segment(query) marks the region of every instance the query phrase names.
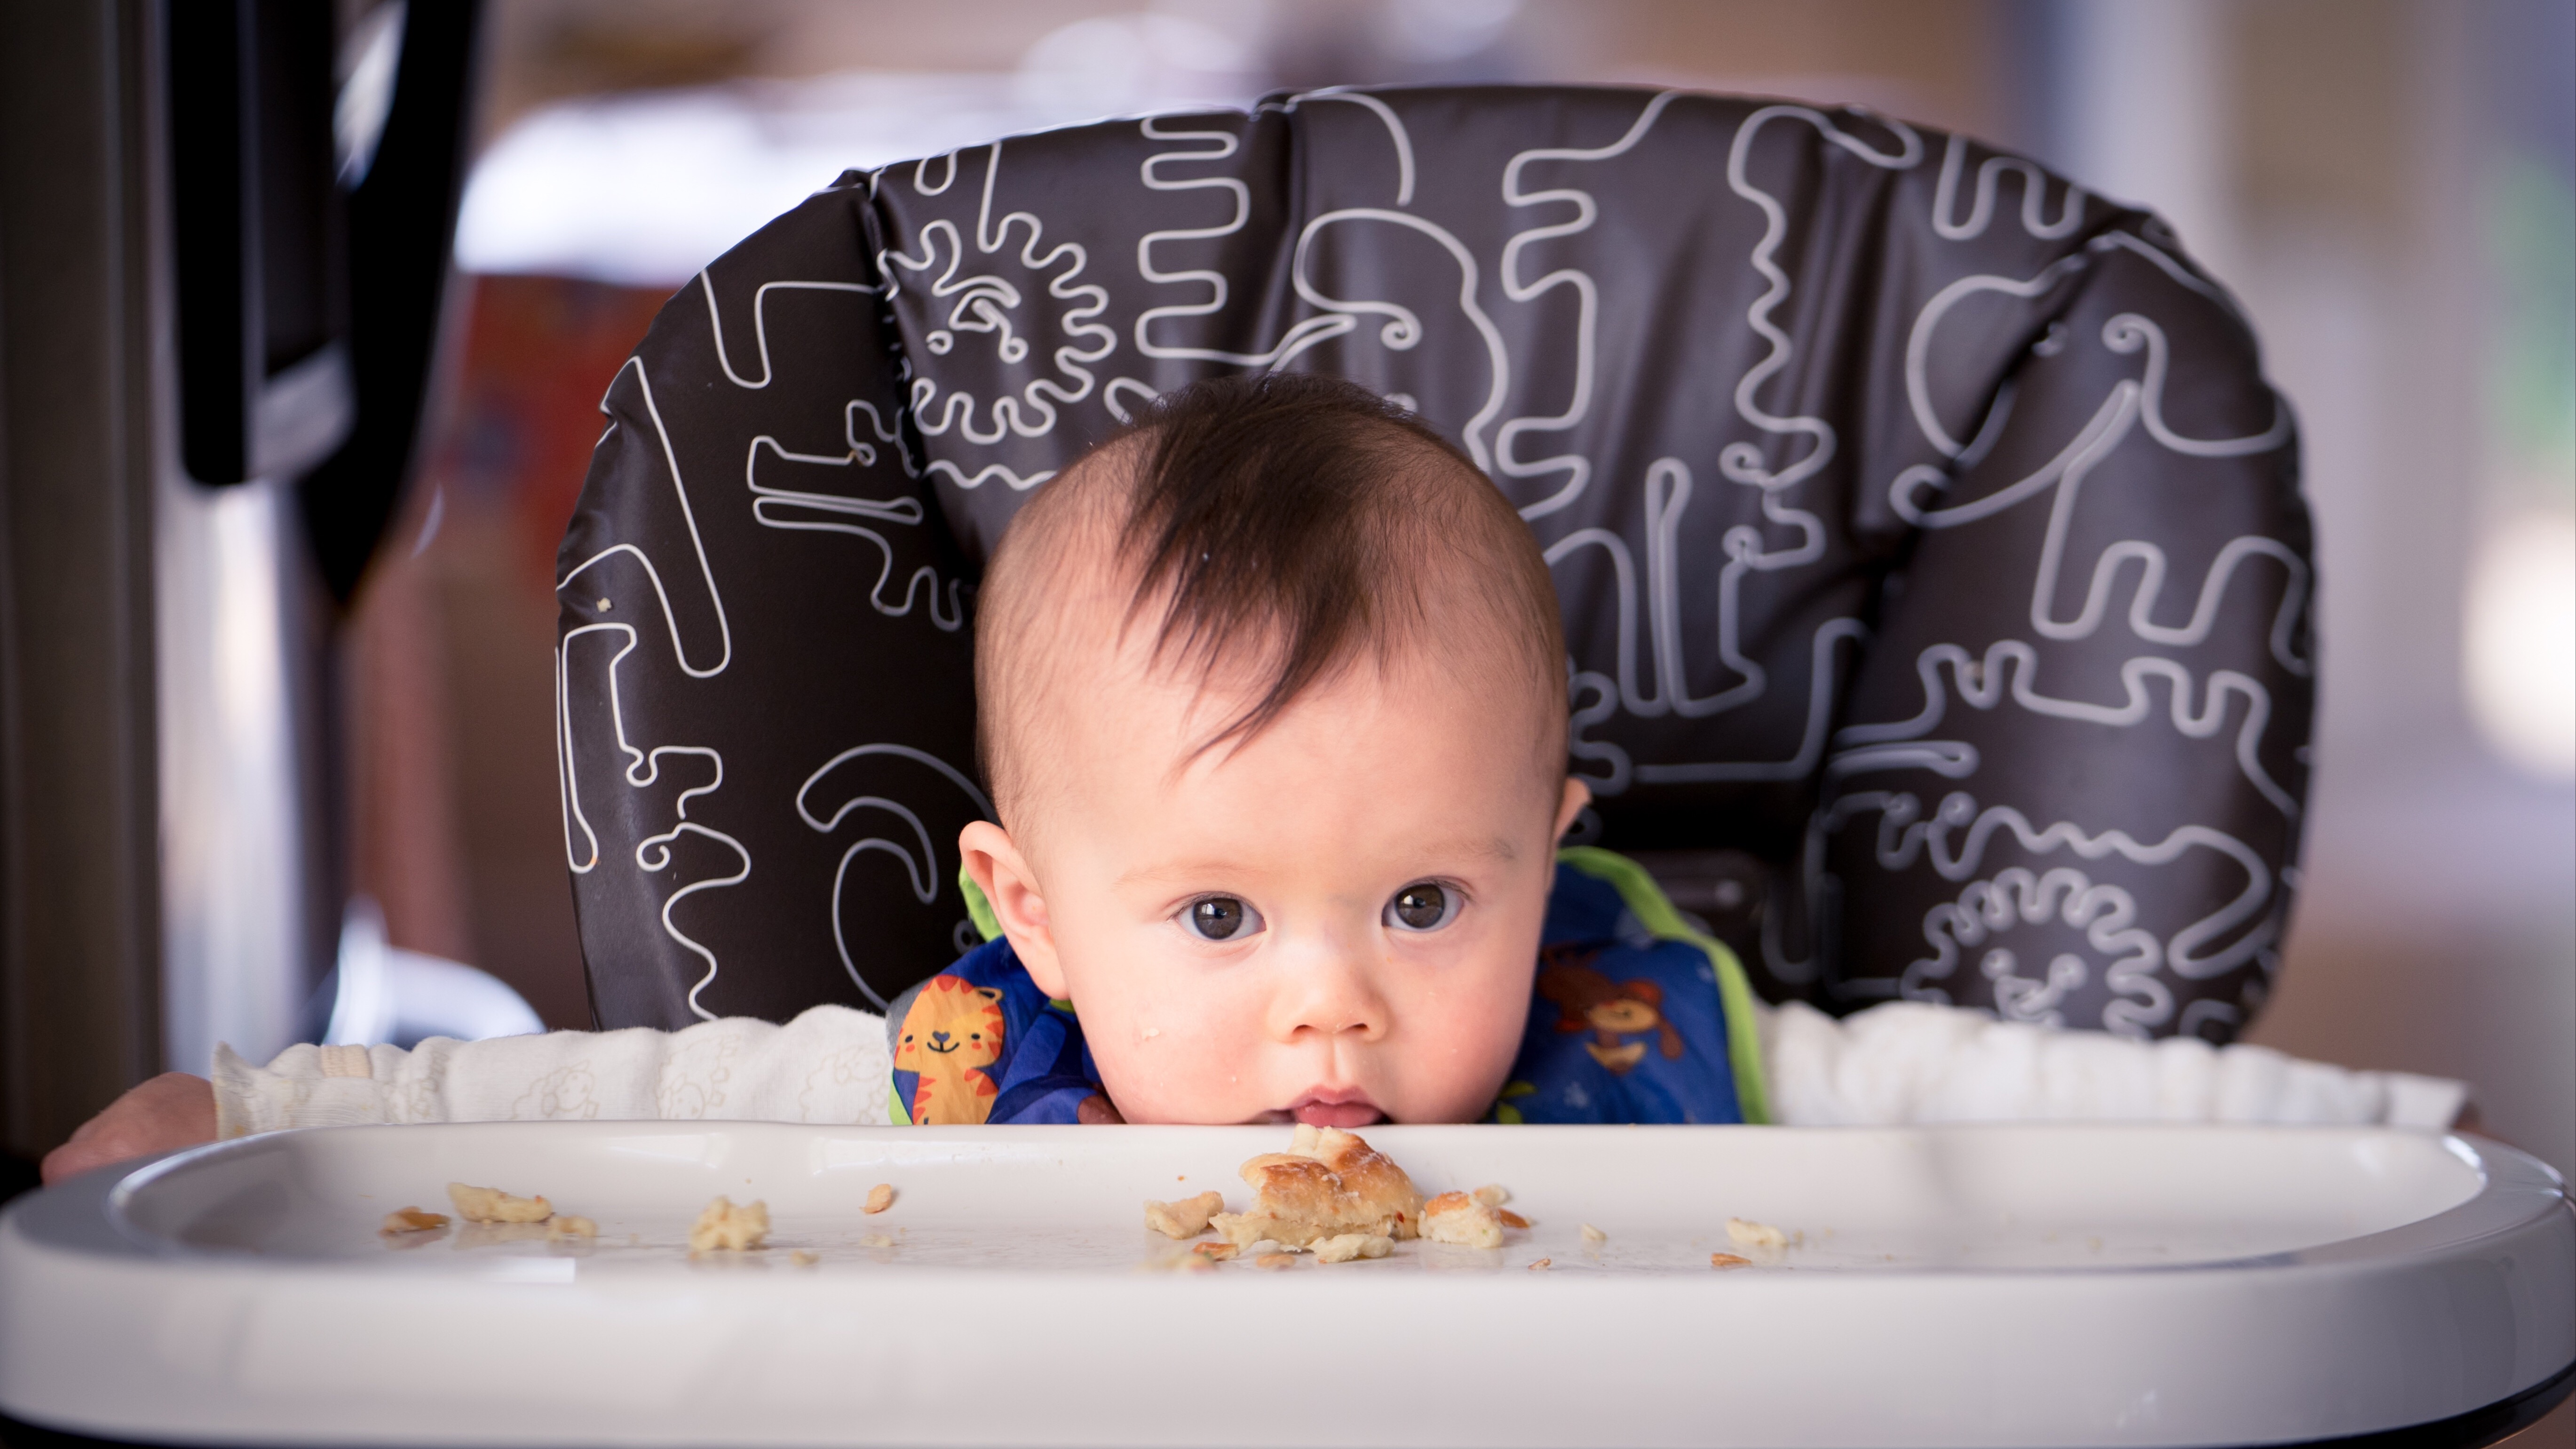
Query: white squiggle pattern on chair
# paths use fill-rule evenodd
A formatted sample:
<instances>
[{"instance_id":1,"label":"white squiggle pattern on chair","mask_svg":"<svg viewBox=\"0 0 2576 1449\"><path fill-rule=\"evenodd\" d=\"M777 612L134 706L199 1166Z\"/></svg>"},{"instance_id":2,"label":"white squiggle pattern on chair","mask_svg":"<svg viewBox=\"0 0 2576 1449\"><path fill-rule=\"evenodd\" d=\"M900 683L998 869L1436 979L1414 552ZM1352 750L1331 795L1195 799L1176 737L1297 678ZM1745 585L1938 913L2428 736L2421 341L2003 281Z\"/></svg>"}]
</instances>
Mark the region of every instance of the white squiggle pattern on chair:
<instances>
[{"instance_id":1,"label":"white squiggle pattern on chair","mask_svg":"<svg viewBox=\"0 0 2576 1449\"><path fill-rule=\"evenodd\" d=\"M2056 221L2044 220L2044 193L2048 178L2037 166L2023 158L2000 154L1989 156L1978 168L1970 214L1962 220L1952 221L1956 194L1968 144L1967 138L1953 134L1947 141L1934 204L1933 225L1936 234L1947 240L1969 240L1984 234L1992 218L2000 176L2008 172L2018 173L2022 184L2021 225L2030 236L2050 240L2073 234L2083 220L2085 192L2067 183Z\"/></svg>"},{"instance_id":2,"label":"white squiggle pattern on chair","mask_svg":"<svg viewBox=\"0 0 2576 1449\"><path fill-rule=\"evenodd\" d=\"M1138 272L1147 283L1159 285L1204 284L1209 290L1204 301L1163 304L1141 310L1131 334L1138 352L1149 358L1219 363L1248 368L1278 368L1317 342L1347 334L1357 326L1356 316L1342 312L1307 318L1290 327L1270 348L1254 353L1155 342L1153 335L1157 322L1213 316L1224 312L1232 292L1225 274L1211 269L1164 270L1153 261L1155 247L1172 243L1219 240L1242 232L1252 214L1248 184L1229 175L1165 180L1158 172L1174 163L1226 161L1239 151L1241 142L1233 129L1169 130L1156 117L1140 121L1141 134L1152 140L1213 143L1194 149L1162 152L1148 157L1140 166L1141 183L1151 192L1221 191L1232 199L1234 211L1230 220L1215 226L1157 229L1142 234L1135 247Z\"/></svg>"},{"instance_id":3,"label":"white squiggle pattern on chair","mask_svg":"<svg viewBox=\"0 0 2576 1449\"><path fill-rule=\"evenodd\" d=\"M569 570L556 583L558 593L591 568L614 555L630 555L642 564L650 580L671 636L676 663L690 678L703 679L722 673L731 661L732 643L729 623L673 448L652 393L650 382L639 359L629 358L610 385L632 373L656 432L656 441L668 471L673 493L689 535L699 573L720 632L721 650L715 663L701 667L691 663L662 573L642 547L621 543L599 550ZM603 398L602 412L609 411ZM612 414L612 432L617 425Z\"/></svg>"},{"instance_id":4,"label":"white squiggle pattern on chair","mask_svg":"<svg viewBox=\"0 0 2576 1449\"><path fill-rule=\"evenodd\" d=\"M907 826L908 840L874 834L847 846L835 867L830 903L833 938L848 978L881 1012L889 1007L886 999L866 982L851 954L841 921L844 886L851 863L864 852L882 852L902 861L914 896L925 907L936 900L942 887L938 853L918 813L898 800L878 794L854 794L820 815L813 806L818 786L851 762L873 758L903 759L930 767L967 796L983 819L995 818L991 802L971 778L934 755L906 745L879 742L845 749L812 772L799 786L794 801L798 816L811 829L827 836L855 811L873 809L893 816Z\"/></svg>"},{"instance_id":5,"label":"white squiggle pattern on chair","mask_svg":"<svg viewBox=\"0 0 2576 1449\"><path fill-rule=\"evenodd\" d=\"M1747 311L1747 325L1769 345L1769 353L1745 372L1733 392L1736 411L1749 423L1772 436L1808 436L1814 443L1807 455L1780 469L1766 467L1759 446L1742 442L1728 445L1720 454L1720 470L1731 479L1772 489L1784 488L1811 477L1831 460L1837 448L1833 426L1816 417L1771 415L1755 400L1762 383L1788 366L1796 350L1790 335L1771 321L1771 313L1792 293L1791 281L1775 260L1787 230L1787 216L1777 199L1752 185L1745 170L1754 137L1772 119L1793 118L1814 126L1827 141L1874 166L1889 169L1909 169L1922 159L1922 139L1912 128L1891 119L1875 118L1901 138L1902 148L1891 156L1840 130L1826 114L1803 106L1768 106L1751 114L1738 130L1729 153L1726 176L1731 189L1763 210L1767 228L1750 261L1769 286Z\"/></svg>"},{"instance_id":6,"label":"white squiggle pattern on chair","mask_svg":"<svg viewBox=\"0 0 2576 1449\"><path fill-rule=\"evenodd\" d=\"M1537 477L1562 470L1567 480L1555 493L1520 509L1523 519L1534 520L1570 506L1583 495L1590 481L1592 462L1578 453L1528 461L1517 458L1516 442L1523 432L1572 430L1584 421L1592 403L1599 292L1589 273L1567 266L1525 282L1520 277L1523 250L1538 242L1589 230L1600 211L1591 193L1569 187L1533 192L1523 190L1522 173L1527 164L1544 161L1591 162L1622 156L1636 147L1679 93L1666 91L1652 98L1622 137L1601 148L1535 148L1517 153L1504 168L1501 189L1504 203L1517 208L1569 202L1577 209L1568 221L1534 226L1514 234L1503 248L1497 275L1507 298L1518 303L1532 303L1559 286L1574 288L1579 308L1573 342L1573 386L1565 411L1550 417L1514 417L1497 432L1494 448L1497 470L1510 477Z\"/></svg>"},{"instance_id":7,"label":"white squiggle pattern on chair","mask_svg":"<svg viewBox=\"0 0 2576 1449\"><path fill-rule=\"evenodd\" d=\"M2201 825L2178 826L2160 841L2146 845L2118 828L2093 832L2065 820L2036 828L2021 811L2005 805L1981 809L1965 791L1948 794L1929 820L1921 818L1918 799L1907 793L1856 792L1834 802L1835 826L1864 810L1877 809L1880 814L1876 859L1891 873L1908 869L1921 857L1943 879L1962 882L1972 877L1997 834L2008 835L2025 854L2048 855L2063 849L2086 861L2115 857L2146 867L2169 864L2194 850L2210 851L2230 859L2244 873L2246 885L2228 904L2177 931L2165 944L2166 965L2188 979L2207 979L2244 965L2271 944L2277 922L2262 915L2273 895L2273 877L2259 853L2232 835Z\"/></svg>"},{"instance_id":8,"label":"white squiggle pattern on chair","mask_svg":"<svg viewBox=\"0 0 2576 1449\"><path fill-rule=\"evenodd\" d=\"M633 855L637 868L655 875L673 864L672 845L684 834L698 836L733 850L740 865L731 875L694 879L665 895L658 917L669 938L702 961L706 971L686 994L687 1007L702 1020L717 1019L698 999L720 973L719 960L708 947L678 929L670 914L680 900L703 891L739 884L748 877L751 856L736 837L689 820L691 802L721 789L724 772L721 752L704 746L658 746L646 751L628 740L617 669L639 645L637 630L625 624L595 624L567 630L555 652L556 740L560 788L566 826L566 861L576 877L591 873L601 862L597 833L581 804L576 738L571 719L571 662L577 642L588 635L613 635L622 642L603 670L611 723L611 744L628 760L622 774L626 784L639 790L659 783L664 756L703 757L712 767L708 782L682 788L672 804L676 823L668 830L640 840ZM576 828L583 839L578 847L572 837Z\"/></svg>"},{"instance_id":9,"label":"white squiggle pattern on chair","mask_svg":"<svg viewBox=\"0 0 2576 1449\"><path fill-rule=\"evenodd\" d=\"M1948 696L1940 672L1946 664L1956 681L1960 700L1980 710L1993 710L2008 694L2015 704L2035 714L2124 728L2141 723L2152 714L2147 680L2161 678L2170 685L2170 718L2174 728L2187 738L2210 738L2225 724L2228 696L2242 696L2249 706L2236 738L2236 759L2249 784L2286 815L2298 814L2298 802L2271 777L2259 759L2258 748L2271 708L2269 695L2258 682L2237 671L2221 669L2209 674L2203 708L2193 710L2193 673L2178 661L2152 656L2132 657L2118 671L2127 697L2117 705L2044 697L2035 686L2040 661L2037 652L2024 641L2005 639L1989 645L1982 662L1953 644L1934 645L1918 654L1917 667L1925 692L1924 711L1909 720L1846 727L1835 735L1836 745L1868 747L1886 742L1916 740L1940 726Z\"/></svg>"},{"instance_id":10,"label":"white squiggle pattern on chair","mask_svg":"<svg viewBox=\"0 0 2576 1449\"><path fill-rule=\"evenodd\" d=\"M697 276L707 303L716 356L726 377L738 386L755 390L768 388L774 376L770 360L765 310L769 292L776 290L800 290L875 295L881 294L883 288L855 283L786 280L763 283L755 290L753 309L756 346L760 362L760 375L757 381L744 378L733 367L725 345L722 322L709 271L703 268Z\"/></svg>"},{"instance_id":11,"label":"white squiggle pattern on chair","mask_svg":"<svg viewBox=\"0 0 2576 1449\"><path fill-rule=\"evenodd\" d=\"M2163 942L2137 924L2138 908L2132 893L2109 883L2096 884L2083 871L2061 866L2037 874L2023 867L2006 867L1988 880L1972 881L1954 902L1936 906L1924 917L1923 934L1935 954L1909 963L1900 979L1899 992L1905 999L1949 1004L1952 994L1934 983L1953 977L1966 952L2019 925L2058 921L2082 931L2088 946L2110 960L2103 977L2116 996L2117 1025L2107 1010L2105 1024L2125 1035L2144 1037L2146 1024L2171 1015L2171 992L2154 975L2163 960ZM2051 960L2044 980L2018 977L2013 952L1997 947L1980 959L1980 971L1991 983L1998 1017L2065 1027L2061 1002L2090 975L2090 964L2068 952Z\"/></svg>"},{"instance_id":12,"label":"white squiggle pattern on chair","mask_svg":"<svg viewBox=\"0 0 2576 1449\"><path fill-rule=\"evenodd\" d=\"M1041 255L1045 226L1033 213L1016 210L994 219L994 192L1001 167L1003 142L988 147L975 234L976 252L987 257L1003 253L1014 226L1028 233L1016 259L1025 270L1046 277L1046 295L1069 304L1055 320L1067 340L1052 353L1059 378L1037 377L1015 396L996 397L990 406L991 423L980 433L975 426L976 400L971 394L951 392L943 401L936 379L915 375L908 405L924 437L942 436L954 428L963 442L990 445L1011 436L1040 437L1054 431L1059 409L1091 396L1099 380L1090 367L1116 350L1116 331L1094 320L1110 305L1105 287L1077 280L1087 267L1088 251L1077 242L1061 242ZM947 354L965 333L993 335L995 355L1006 364L1025 360L1028 342L1014 331L1009 314L1025 301L1018 286L990 271L959 277L967 252L955 226L943 218L922 229L918 258L890 248L879 257L888 278L932 270L944 249L948 261L929 285L932 296L951 300L945 326L927 332L923 344L935 355ZM1025 480L1004 470L1013 488L1033 487L1044 475Z\"/></svg>"}]
</instances>

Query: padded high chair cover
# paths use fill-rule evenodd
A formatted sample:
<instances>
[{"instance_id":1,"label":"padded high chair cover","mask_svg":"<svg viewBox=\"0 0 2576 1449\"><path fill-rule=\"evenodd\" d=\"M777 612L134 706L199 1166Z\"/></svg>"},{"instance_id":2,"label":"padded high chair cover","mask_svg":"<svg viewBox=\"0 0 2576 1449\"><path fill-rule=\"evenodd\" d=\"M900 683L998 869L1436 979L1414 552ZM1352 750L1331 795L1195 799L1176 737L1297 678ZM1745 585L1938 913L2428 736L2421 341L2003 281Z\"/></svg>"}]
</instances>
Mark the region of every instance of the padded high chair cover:
<instances>
[{"instance_id":1,"label":"padded high chair cover","mask_svg":"<svg viewBox=\"0 0 2576 1449\"><path fill-rule=\"evenodd\" d=\"M2154 216L2088 195L2019 158L1863 111L1625 88L1477 88L1310 92L1234 112L1103 122L844 176L719 259L670 301L603 400L608 423L561 556L560 736L567 843L597 1015L609 1027L884 1003L968 942L954 837L989 805L973 773L969 616L979 564L1030 491L1161 390L1247 368L1336 371L1403 401L1455 440L1523 512L1555 570L1572 658L1574 767L1599 797L1591 838L1662 859L1759 862L1753 894L1721 922L1765 991L1844 1009L1896 997L1948 1001L2075 1027L2227 1038L2264 997L2290 898L2311 715L2309 535L2290 414L2262 379L2247 320Z\"/></svg>"}]
</instances>

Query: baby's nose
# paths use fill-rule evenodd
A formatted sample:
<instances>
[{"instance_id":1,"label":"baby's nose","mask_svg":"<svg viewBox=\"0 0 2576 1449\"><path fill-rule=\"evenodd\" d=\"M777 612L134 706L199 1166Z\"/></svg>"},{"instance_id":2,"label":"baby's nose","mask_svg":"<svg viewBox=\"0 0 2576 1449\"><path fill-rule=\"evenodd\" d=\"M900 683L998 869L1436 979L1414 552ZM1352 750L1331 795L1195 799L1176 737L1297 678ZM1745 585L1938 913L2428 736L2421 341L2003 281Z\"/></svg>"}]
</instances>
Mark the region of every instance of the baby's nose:
<instances>
[{"instance_id":1,"label":"baby's nose","mask_svg":"<svg viewBox=\"0 0 2576 1449\"><path fill-rule=\"evenodd\" d=\"M1337 958L1314 961L1294 978L1295 984L1274 1004L1274 1022L1284 1037L1310 1033L1328 1036L1351 1034L1373 1041L1388 1029L1387 1007L1365 962Z\"/></svg>"}]
</instances>

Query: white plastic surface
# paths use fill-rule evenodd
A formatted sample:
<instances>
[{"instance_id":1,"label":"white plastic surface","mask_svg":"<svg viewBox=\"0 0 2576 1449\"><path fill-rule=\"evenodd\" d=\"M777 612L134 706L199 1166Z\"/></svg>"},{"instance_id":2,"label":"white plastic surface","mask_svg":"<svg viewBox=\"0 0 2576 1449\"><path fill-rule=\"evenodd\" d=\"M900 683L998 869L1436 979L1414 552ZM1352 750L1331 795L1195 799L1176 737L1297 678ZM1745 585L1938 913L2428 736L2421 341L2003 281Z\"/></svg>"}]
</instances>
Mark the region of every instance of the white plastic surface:
<instances>
[{"instance_id":1,"label":"white plastic surface","mask_svg":"<svg viewBox=\"0 0 2576 1449\"><path fill-rule=\"evenodd\" d=\"M1535 1225L1497 1252L1404 1243L1388 1261L1187 1270L1188 1249L1145 1230L1141 1202L1217 1188L1241 1208L1240 1160L1284 1145L1286 1129L869 1128L604 1122L353 1128L253 1137L24 1197L0 1221L0 1407L21 1418L95 1434L167 1441L386 1444L1373 1444L2164 1445L2300 1441L2434 1421L2507 1399L2576 1361L2576 1218L2546 1167L2488 1142L2390 1130L2029 1126L1895 1130L1387 1127L1365 1133L1430 1191L1502 1183ZM375 1228L396 1207L446 1208L450 1179L538 1194L599 1222L596 1246L568 1250L525 1230L474 1228L390 1243ZM686 1225L715 1194L767 1201L776 1224L768 1252L689 1258ZM1804 1235L1776 1257L1728 1241L1730 1215ZM858 1210L876 1182L899 1193L882 1216ZM1751 1253L1755 1267L1712 1270L1711 1251Z\"/></svg>"}]
</instances>

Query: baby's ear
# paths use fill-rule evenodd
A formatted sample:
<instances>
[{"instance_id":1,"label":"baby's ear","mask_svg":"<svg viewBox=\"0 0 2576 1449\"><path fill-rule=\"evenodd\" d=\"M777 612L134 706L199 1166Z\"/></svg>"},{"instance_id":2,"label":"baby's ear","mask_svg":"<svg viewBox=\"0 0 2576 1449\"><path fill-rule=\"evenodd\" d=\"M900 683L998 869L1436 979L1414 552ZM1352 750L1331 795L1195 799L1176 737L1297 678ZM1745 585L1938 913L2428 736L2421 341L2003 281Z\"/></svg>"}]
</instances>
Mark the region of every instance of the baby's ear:
<instances>
[{"instance_id":1,"label":"baby's ear","mask_svg":"<svg viewBox=\"0 0 2576 1449\"><path fill-rule=\"evenodd\" d=\"M1555 821L1553 840L1560 841L1572 827L1577 817L1593 798L1588 786L1581 778L1569 775L1565 780Z\"/></svg>"},{"instance_id":2,"label":"baby's ear","mask_svg":"<svg viewBox=\"0 0 2576 1449\"><path fill-rule=\"evenodd\" d=\"M1046 904L1032 869L1005 829L991 822L977 820L960 831L959 847L964 866L986 897L1005 935L1033 982L1053 999L1065 996Z\"/></svg>"}]
</instances>

